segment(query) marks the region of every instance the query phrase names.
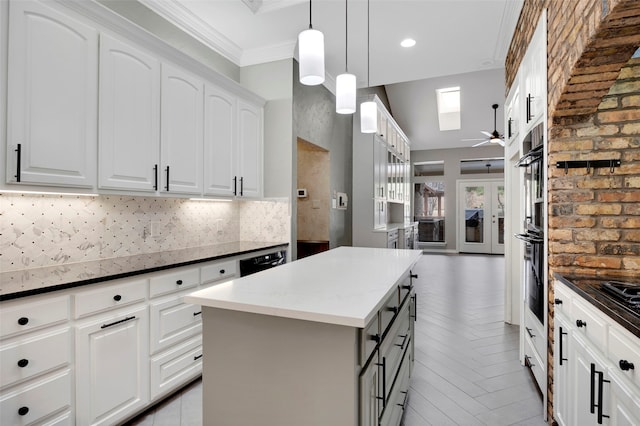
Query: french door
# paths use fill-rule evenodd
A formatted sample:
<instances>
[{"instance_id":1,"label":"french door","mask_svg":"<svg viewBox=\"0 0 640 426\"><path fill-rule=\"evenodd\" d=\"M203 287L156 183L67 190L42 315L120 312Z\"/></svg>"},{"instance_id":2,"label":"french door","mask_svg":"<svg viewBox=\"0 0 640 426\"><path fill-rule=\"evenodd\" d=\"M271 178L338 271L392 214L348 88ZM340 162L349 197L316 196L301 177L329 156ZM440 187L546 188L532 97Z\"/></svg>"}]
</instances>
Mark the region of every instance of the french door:
<instances>
[{"instance_id":1,"label":"french door","mask_svg":"<svg viewBox=\"0 0 640 426\"><path fill-rule=\"evenodd\" d=\"M459 180L457 196L458 200L458 251L470 253L504 254L505 193L503 180Z\"/></svg>"}]
</instances>

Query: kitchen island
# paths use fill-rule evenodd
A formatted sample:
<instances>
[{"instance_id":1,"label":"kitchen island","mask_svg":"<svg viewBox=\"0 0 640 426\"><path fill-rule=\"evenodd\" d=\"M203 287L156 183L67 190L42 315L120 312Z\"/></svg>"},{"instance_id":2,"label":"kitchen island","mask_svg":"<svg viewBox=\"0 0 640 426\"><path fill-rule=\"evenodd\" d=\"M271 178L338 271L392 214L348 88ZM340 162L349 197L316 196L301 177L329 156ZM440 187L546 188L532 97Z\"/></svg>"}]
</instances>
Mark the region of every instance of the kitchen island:
<instances>
[{"instance_id":1,"label":"kitchen island","mask_svg":"<svg viewBox=\"0 0 640 426\"><path fill-rule=\"evenodd\" d=\"M407 397L409 376L413 357L413 322L415 318L415 301L412 270L421 255L421 251L349 247L341 247L253 275L230 281L186 296L185 301L202 305L203 325L203 424L228 425L340 425L399 424Z\"/></svg>"}]
</instances>

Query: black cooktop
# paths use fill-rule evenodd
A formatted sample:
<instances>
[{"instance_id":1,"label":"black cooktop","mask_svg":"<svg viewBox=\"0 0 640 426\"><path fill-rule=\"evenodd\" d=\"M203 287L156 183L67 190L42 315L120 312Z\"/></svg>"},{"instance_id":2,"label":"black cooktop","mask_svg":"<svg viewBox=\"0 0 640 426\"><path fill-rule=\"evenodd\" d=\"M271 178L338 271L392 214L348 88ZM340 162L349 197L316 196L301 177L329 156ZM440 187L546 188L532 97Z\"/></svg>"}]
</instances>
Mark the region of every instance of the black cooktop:
<instances>
[{"instance_id":1,"label":"black cooktop","mask_svg":"<svg viewBox=\"0 0 640 426\"><path fill-rule=\"evenodd\" d=\"M637 308L640 307L640 283L632 283L617 281L607 281L601 284L601 288L611 295L614 299L626 305Z\"/></svg>"}]
</instances>

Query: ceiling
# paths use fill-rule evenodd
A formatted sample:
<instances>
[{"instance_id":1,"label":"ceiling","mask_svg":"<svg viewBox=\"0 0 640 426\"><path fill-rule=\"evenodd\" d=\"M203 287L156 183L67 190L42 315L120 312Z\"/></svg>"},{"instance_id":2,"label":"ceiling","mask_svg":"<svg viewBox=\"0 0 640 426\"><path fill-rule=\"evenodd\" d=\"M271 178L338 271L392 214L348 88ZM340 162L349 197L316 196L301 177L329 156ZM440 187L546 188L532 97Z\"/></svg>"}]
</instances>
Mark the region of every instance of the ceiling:
<instances>
[{"instance_id":1,"label":"ceiling","mask_svg":"<svg viewBox=\"0 0 640 426\"><path fill-rule=\"evenodd\" d=\"M312 5L312 27L323 32L325 39L326 87L334 91L336 76L345 70L345 35L348 35L348 69L357 76L358 87L387 85L392 112L412 142L412 149L442 148L439 144L469 146L474 143L459 144L461 138L481 137L479 130L493 131L492 103L498 103L502 106L504 98L504 82L493 97L485 99L487 114L482 111L483 124L481 128L462 119L463 133L457 132L434 138L424 131L424 121L401 117L406 112L416 112L411 99L435 104L435 91L422 92L420 81L503 68L507 50L524 0L369 0L347 0L348 33L345 32L345 0L313 0ZM309 27L309 0L138 0L145 5L240 67L295 57L298 32ZM400 48L400 41L407 37L415 39L417 43L413 48ZM477 90L469 85L467 100ZM405 82L411 82L411 89L400 90ZM486 89L481 82L477 89ZM463 96L462 111L466 109Z\"/></svg>"}]
</instances>

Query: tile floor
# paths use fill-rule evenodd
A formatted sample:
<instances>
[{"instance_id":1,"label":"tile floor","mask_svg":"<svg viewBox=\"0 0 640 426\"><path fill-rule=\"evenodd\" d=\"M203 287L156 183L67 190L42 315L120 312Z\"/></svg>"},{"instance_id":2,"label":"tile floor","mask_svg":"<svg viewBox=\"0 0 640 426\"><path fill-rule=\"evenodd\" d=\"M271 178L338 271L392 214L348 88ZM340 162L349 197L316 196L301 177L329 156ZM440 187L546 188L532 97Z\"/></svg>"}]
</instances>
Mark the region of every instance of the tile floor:
<instances>
[{"instance_id":1,"label":"tile floor","mask_svg":"<svg viewBox=\"0 0 640 426\"><path fill-rule=\"evenodd\" d=\"M503 323L504 285L504 260L503 256L424 254L417 267L418 320L416 324L416 359L408 407L404 419L405 426L484 425L505 425L537 426L546 424L542 417L542 399L529 374L518 362L518 327ZM202 386L198 379L181 391L128 423L132 426L202 426L201 408Z\"/></svg>"}]
</instances>

